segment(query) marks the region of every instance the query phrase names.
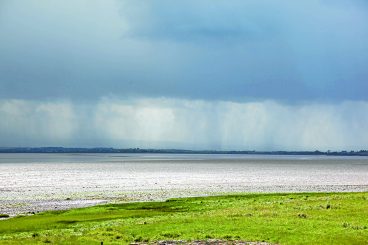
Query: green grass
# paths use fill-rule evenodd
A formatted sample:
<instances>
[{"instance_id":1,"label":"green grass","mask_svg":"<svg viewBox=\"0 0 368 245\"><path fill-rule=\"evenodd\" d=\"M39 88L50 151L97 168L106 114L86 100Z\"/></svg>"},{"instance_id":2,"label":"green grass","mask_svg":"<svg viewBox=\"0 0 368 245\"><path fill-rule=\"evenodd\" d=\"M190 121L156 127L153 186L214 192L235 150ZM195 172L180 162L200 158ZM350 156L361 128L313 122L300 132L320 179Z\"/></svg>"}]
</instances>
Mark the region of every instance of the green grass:
<instances>
[{"instance_id":1,"label":"green grass","mask_svg":"<svg viewBox=\"0 0 368 245\"><path fill-rule=\"evenodd\" d=\"M18 217L0 221L0 244L54 243L63 244L100 244L102 240L106 244L121 244L133 242L152 242L160 240L206 240L210 239L260 241L282 244L368 244L368 193L302 193L300 194L252 194L191 198L171 199L165 202L151 202L120 204L112 204L65 211L46 212L26 217Z\"/></svg>"}]
</instances>

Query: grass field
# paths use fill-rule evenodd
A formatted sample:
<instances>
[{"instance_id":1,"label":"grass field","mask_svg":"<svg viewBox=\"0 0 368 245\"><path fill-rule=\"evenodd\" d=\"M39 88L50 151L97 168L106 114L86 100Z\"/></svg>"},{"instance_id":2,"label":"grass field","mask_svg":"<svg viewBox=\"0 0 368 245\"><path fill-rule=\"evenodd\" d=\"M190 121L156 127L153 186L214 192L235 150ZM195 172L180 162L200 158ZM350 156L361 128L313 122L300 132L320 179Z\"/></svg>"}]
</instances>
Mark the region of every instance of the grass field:
<instances>
[{"instance_id":1,"label":"grass field","mask_svg":"<svg viewBox=\"0 0 368 245\"><path fill-rule=\"evenodd\" d=\"M189 198L171 199L165 202L151 202L103 205L86 208L63 211L46 212L26 217L17 217L0 221L0 244L39 243L94 244L121 244L135 242L152 242L162 240L206 240L210 239L256 241L263 241L280 244L368 244L368 193L303 193L301 194L252 194Z\"/></svg>"}]
</instances>

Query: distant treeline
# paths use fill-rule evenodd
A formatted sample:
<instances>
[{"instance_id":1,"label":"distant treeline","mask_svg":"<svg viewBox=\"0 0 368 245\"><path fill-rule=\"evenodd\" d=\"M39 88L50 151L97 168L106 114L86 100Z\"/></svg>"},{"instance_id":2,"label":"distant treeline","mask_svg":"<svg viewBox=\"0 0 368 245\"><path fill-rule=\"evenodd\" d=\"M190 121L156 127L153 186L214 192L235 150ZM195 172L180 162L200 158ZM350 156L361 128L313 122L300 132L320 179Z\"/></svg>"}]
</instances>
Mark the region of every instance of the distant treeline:
<instances>
[{"instance_id":1,"label":"distant treeline","mask_svg":"<svg viewBox=\"0 0 368 245\"><path fill-rule=\"evenodd\" d=\"M226 151L204 150L193 150L171 149L150 149L130 148L126 149L106 148L101 147L95 148L75 148L53 147L0 147L0 153L155 153L178 154L248 154L271 155L319 155L342 156L368 156L368 150L352 151L326 151L326 152L315 150L317 151L248 151Z\"/></svg>"}]
</instances>

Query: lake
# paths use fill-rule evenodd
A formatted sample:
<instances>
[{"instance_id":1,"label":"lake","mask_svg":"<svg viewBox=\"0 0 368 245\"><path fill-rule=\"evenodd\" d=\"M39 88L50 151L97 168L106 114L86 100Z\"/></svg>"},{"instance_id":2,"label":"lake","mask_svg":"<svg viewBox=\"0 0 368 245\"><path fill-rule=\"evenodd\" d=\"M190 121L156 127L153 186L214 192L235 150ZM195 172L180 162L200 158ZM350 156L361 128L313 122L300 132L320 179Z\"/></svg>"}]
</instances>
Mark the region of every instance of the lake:
<instances>
[{"instance_id":1,"label":"lake","mask_svg":"<svg viewBox=\"0 0 368 245\"><path fill-rule=\"evenodd\" d=\"M7 213L13 215L21 213L86 206L113 201L133 201L162 200L173 197L212 195L240 192L317 192L368 191L368 157L294 156L254 155L215 155L193 154L0 154L0 213Z\"/></svg>"}]
</instances>

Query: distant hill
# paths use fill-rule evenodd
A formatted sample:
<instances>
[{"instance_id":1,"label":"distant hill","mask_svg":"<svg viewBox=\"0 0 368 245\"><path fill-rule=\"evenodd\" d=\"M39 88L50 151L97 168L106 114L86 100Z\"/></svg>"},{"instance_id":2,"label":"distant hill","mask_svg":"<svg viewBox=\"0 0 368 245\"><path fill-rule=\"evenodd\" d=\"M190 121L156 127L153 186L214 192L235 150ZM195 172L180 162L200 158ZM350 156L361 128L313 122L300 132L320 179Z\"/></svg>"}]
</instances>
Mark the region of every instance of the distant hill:
<instances>
[{"instance_id":1,"label":"distant hill","mask_svg":"<svg viewBox=\"0 0 368 245\"><path fill-rule=\"evenodd\" d=\"M321 151L247 151L249 150L241 151L226 151L204 150L194 150L172 149L151 149L129 148L125 149L109 148L100 147L94 148L76 148L54 147L0 147L0 153L155 153L178 154L248 154L271 155L315 155L338 156L368 156L368 150L352 151L329 151L325 152Z\"/></svg>"}]
</instances>

